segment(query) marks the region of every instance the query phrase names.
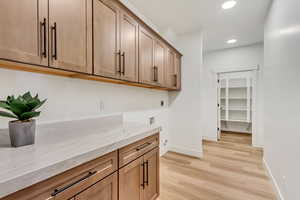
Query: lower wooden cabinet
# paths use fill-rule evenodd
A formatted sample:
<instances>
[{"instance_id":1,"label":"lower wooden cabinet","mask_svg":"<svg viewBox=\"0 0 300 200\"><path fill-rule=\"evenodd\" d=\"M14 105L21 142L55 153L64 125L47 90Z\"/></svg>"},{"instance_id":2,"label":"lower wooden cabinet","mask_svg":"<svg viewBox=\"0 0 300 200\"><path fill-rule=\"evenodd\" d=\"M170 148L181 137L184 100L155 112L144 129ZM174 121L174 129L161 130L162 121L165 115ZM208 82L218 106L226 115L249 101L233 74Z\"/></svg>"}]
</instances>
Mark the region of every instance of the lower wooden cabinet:
<instances>
[{"instance_id":1,"label":"lower wooden cabinet","mask_svg":"<svg viewBox=\"0 0 300 200\"><path fill-rule=\"evenodd\" d=\"M118 176L116 171L115 173L106 178L99 182L95 184L86 190L76 196L75 196L74 200L117 200L118 196Z\"/></svg>"},{"instance_id":2,"label":"lower wooden cabinet","mask_svg":"<svg viewBox=\"0 0 300 200\"><path fill-rule=\"evenodd\" d=\"M159 195L159 148L155 148L155 149L146 154L138 159L132 162L119 170L119 200L155 200Z\"/></svg>"},{"instance_id":3,"label":"lower wooden cabinet","mask_svg":"<svg viewBox=\"0 0 300 200\"><path fill-rule=\"evenodd\" d=\"M144 162L143 157L140 158L132 162L126 166L119 170L119 200L142 200L143 198L143 182L144 176L143 178L144 172Z\"/></svg>"},{"instance_id":4,"label":"lower wooden cabinet","mask_svg":"<svg viewBox=\"0 0 300 200\"><path fill-rule=\"evenodd\" d=\"M159 148L157 148L144 155L145 171L145 183L144 196L144 200L152 200L156 199L159 195Z\"/></svg>"},{"instance_id":5,"label":"lower wooden cabinet","mask_svg":"<svg viewBox=\"0 0 300 200\"><path fill-rule=\"evenodd\" d=\"M36 184L22 190L0 199L1 200L155 200L159 195L159 134L155 134L110 153L69 170ZM139 153L137 155L129 159L123 158L129 155L125 152L132 152L132 148ZM122 160L119 164L118 169L118 160Z\"/></svg>"}]
</instances>

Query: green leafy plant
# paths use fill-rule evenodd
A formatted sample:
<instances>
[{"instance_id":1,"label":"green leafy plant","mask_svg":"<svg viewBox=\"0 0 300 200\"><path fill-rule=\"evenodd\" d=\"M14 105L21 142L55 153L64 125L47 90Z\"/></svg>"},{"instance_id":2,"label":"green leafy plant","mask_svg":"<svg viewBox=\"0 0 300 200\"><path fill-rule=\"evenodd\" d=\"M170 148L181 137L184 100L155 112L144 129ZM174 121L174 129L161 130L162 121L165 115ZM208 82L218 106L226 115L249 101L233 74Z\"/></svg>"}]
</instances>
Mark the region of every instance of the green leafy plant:
<instances>
[{"instance_id":1,"label":"green leafy plant","mask_svg":"<svg viewBox=\"0 0 300 200\"><path fill-rule=\"evenodd\" d=\"M10 96L7 97L6 101L0 101L0 107L11 112L0 111L0 116L4 117L13 118L14 118L20 121L27 121L40 115L40 111L35 111L39 108L46 102L46 99L42 101L39 99L38 94L34 97L33 98L31 94L32 93L28 92L23 95L21 95L16 98L15 99L14 95Z\"/></svg>"}]
</instances>

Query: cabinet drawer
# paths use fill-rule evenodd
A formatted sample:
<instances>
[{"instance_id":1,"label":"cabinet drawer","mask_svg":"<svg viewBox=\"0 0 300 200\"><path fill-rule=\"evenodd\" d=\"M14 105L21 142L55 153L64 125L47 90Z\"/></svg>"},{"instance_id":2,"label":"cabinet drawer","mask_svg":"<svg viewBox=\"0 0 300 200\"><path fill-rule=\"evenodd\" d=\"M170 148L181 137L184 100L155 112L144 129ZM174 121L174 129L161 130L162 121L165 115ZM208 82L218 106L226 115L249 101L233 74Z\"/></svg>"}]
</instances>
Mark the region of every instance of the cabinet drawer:
<instances>
[{"instance_id":1,"label":"cabinet drawer","mask_svg":"<svg viewBox=\"0 0 300 200\"><path fill-rule=\"evenodd\" d=\"M119 150L119 166L120 168L134 160L143 155L154 148L159 146L159 135L158 133L154 135L129 145Z\"/></svg>"},{"instance_id":2,"label":"cabinet drawer","mask_svg":"<svg viewBox=\"0 0 300 200\"><path fill-rule=\"evenodd\" d=\"M84 190L117 170L117 151L116 151L96 159L74 168L67 171L42 182L29 187L6 197L0 200L63 200L70 199L75 196L79 192Z\"/></svg>"}]
</instances>

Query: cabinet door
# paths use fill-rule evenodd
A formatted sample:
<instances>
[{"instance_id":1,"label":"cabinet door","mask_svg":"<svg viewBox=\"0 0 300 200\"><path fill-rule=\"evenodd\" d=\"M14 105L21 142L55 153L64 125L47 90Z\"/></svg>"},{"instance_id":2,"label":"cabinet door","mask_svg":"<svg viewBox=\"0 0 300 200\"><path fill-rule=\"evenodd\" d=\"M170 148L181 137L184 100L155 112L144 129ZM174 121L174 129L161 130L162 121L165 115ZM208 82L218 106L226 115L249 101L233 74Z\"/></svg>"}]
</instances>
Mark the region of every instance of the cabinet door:
<instances>
[{"instance_id":1,"label":"cabinet door","mask_svg":"<svg viewBox=\"0 0 300 200\"><path fill-rule=\"evenodd\" d=\"M144 182L145 172L143 163L143 159L142 157L132 162L119 170L119 200L143 200L143 196L145 187Z\"/></svg>"},{"instance_id":2,"label":"cabinet door","mask_svg":"<svg viewBox=\"0 0 300 200\"><path fill-rule=\"evenodd\" d=\"M22 62L32 64L44 65L48 65L47 48L48 44L48 28L47 30L48 23L47 0L28 0L24 1L16 0L0 0L0 7L1 8L0 15L0 58L9 60Z\"/></svg>"},{"instance_id":3,"label":"cabinet door","mask_svg":"<svg viewBox=\"0 0 300 200\"><path fill-rule=\"evenodd\" d=\"M179 90L181 89L181 56L177 54L176 53L175 60L175 70L176 78L175 76L176 80L175 80L176 82L176 89Z\"/></svg>"},{"instance_id":4,"label":"cabinet door","mask_svg":"<svg viewBox=\"0 0 300 200\"><path fill-rule=\"evenodd\" d=\"M158 41L155 41L155 47L154 51L155 51L154 55L155 77L155 81L161 86L165 84L165 70L164 72L165 64L165 48L162 42Z\"/></svg>"},{"instance_id":5,"label":"cabinet door","mask_svg":"<svg viewBox=\"0 0 300 200\"><path fill-rule=\"evenodd\" d=\"M94 0L94 74L99 75L106 77L116 78L120 78L121 68L121 54L119 44L119 18L120 12L118 7L110 0Z\"/></svg>"},{"instance_id":6,"label":"cabinet door","mask_svg":"<svg viewBox=\"0 0 300 200\"><path fill-rule=\"evenodd\" d=\"M141 27L140 26L139 37L139 66L140 78L140 82L148 84L154 85L158 84L155 81L155 77L154 72L155 74L154 63L154 38L152 34L145 29Z\"/></svg>"},{"instance_id":7,"label":"cabinet door","mask_svg":"<svg viewBox=\"0 0 300 200\"><path fill-rule=\"evenodd\" d=\"M115 173L97 183L84 191L75 197L75 200L117 200L118 192L118 179L117 172L115 172Z\"/></svg>"},{"instance_id":8,"label":"cabinet door","mask_svg":"<svg viewBox=\"0 0 300 200\"><path fill-rule=\"evenodd\" d=\"M172 50L168 49L167 49L166 72L166 86L169 88L175 89L176 87L177 82L176 79L177 79L176 77L175 62L175 54Z\"/></svg>"},{"instance_id":9,"label":"cabinet door","mask_svg":"<svg viewBox=\"0 0 300 200\"><path fill-rule=\"evenodd\" d=\"M120 28L121 32L120 36L122 56L122 63L121 61L122 69L122 79L137 82L138 80L138 23L129 15L122 11L120 23Z\"/></svg>"},{"instance_id":10,"label":"cabinet door","mask_svg":"<svg viewBox=\"0 0 300 200\"><path fill-rule=\"evenodd\" d=\"M145 170L145 183L144 200L155 200L159 195L159 149L157 148L148 153L144 156Z\"/></svg>"},{"instance_id":11,"label":"cabinet door","mask_svg":"<svg viewBox=\"0 0 300 200\"><path fill-rule=\"evenodd\" d=\"M49 2L50 46L50 66L53 67L68 70L86 73L92 73L92 4L92 0L50 0Z\"/></svg>"}]
</instances>

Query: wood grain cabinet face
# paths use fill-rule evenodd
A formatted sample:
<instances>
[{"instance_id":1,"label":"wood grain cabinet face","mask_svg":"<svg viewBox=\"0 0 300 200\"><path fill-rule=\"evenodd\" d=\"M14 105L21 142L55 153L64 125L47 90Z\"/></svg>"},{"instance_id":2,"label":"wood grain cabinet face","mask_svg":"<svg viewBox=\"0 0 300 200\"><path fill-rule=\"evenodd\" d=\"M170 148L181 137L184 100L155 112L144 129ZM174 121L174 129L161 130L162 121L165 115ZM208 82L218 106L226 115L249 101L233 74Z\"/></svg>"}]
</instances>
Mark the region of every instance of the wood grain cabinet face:
<instances>
[{"instance_id":1,"label":"wood grain cabinet face","mask_svg":"<svg viewBox=\"0 0 300 200\"><path fill-rule=\"evenodd\" d=\"M99 75L106 77L116 78L120 79L121 67L121 53L119 43L119 27L120 11L116 4L115 4L110 0L94 0L94 74Z\"/></svg>"},{"instance_id":2,"label":"wood grain cabinet face","mask_svg":"<svg viewBox=\"0 0 300 200\"><path fill-rule=\"evenodd\" d=\"M104 179L100 181L86 190L76 196L75 196L74 200L117 200L118 194L118 176L116 171L115 173Z\"/></svg>"},{"instance_id":3,"label":"wood grain cabinet face","mask_svg":"<svg viewBox=\"0 0 300 200\"><path fill-rule=\"evenodd\" d=\"M167 52L166 63L167 63L166 66L166 86L169 88L176 88L176 78L175 61L175 54L172 50L168 49L165 51Z\"/></svg>"},{"instance_id":4,"label":"wood grain cabinet face","mask_svg":"<svg viewBox=\"0 0 300 200\"><path fill-rule=\"evenodd\" d=\"M155 41L154 50L154 65L155 69L154 70L155 80L160 86L164 86L165 84L165 48L163 43L158 40Z\"/></svg>"},{"instance_id":5,"label":"wood grain cabinet face","mask_svg":"<svg viewBox=\"0 0 300 200\"><path fill-rule=\"evenodd\" d=\"M144 200L155 200L159 195L159 152L158 148L157 148L153 150L145 155L144 154L145 172L145 183Z\"/></svg>"},{"instance_id":6,"label":"wood grain cabinet face","mask_svg":"<svg viewBox=\"0 0 300 200\"><path fill-rule=\"evenodd\" d=\"M140 158L132 162L119 170L119 200L143 200L144 191L143 186L143 182L145 174L144 173L143 161L143 157Z\"/></svg>"},{"instance_id":7,"label":"wood grain cabinet face","mask_svg":"<svg viewBox=\"0 0 300 200\"><path fill-rule=\"evenodd\" d=\"M92 7L92 1L88 0L50 0L49 5L50 45L50 66L56 68L80 72L88 73L92 72Z\"/></svg>"},{"instance_id":8,"label":"wood grain cabinet face","mask_svg":"<svg viewBox=\"0 0 300 200\"><path fill-rule=\"evenodd\" d=\"M121 58L122 58L121 63L121 71L122 77L120 77L124 80L136 82L138 81L138 24L135 19L134 19L129 15L124 12L121 13L120 26L120 31L121 53L122 51Z\"/></svg>"},{"instance_id":9,"label":"wood grain cabinet face","mask_svg":"<svg viewBox=\"0 0 300 200\"><path fill-rule=\"evenodd\" d=\"M48 57L47 53L48 49L48 14L47 10L48 0L28 0L24 1L14 0L0 0L0 7L1 8L0 15L0 58L20 62L42 65L48 65Z\"/></svg>"},{"instance_id":10,"label":"wood grain cabinet face","mask_svg":"<svg viewBox=\"0 0 300 200\"><path fill-rule=\"evenodd\" d=\"M181 58L181 56L177 54L176 53L175 60L175 70L176 78L175 76L176 85L176 89L179 90L181 89L181 61L182 63Z\"/></svg>"},{"instance_id":11,"label":"wood grain cabinet face","mask_svg":"<svg viewBox=\"0 0 300 200\"><path fill-rule=\"evenodd\" d=\"M150 32L145 29L141 27L140 26L139 33L139 68L140 82L143 83L153 85L157 85L157 83L155 80L154 58L154 37Z\"/></svg>"}]
</instances>

